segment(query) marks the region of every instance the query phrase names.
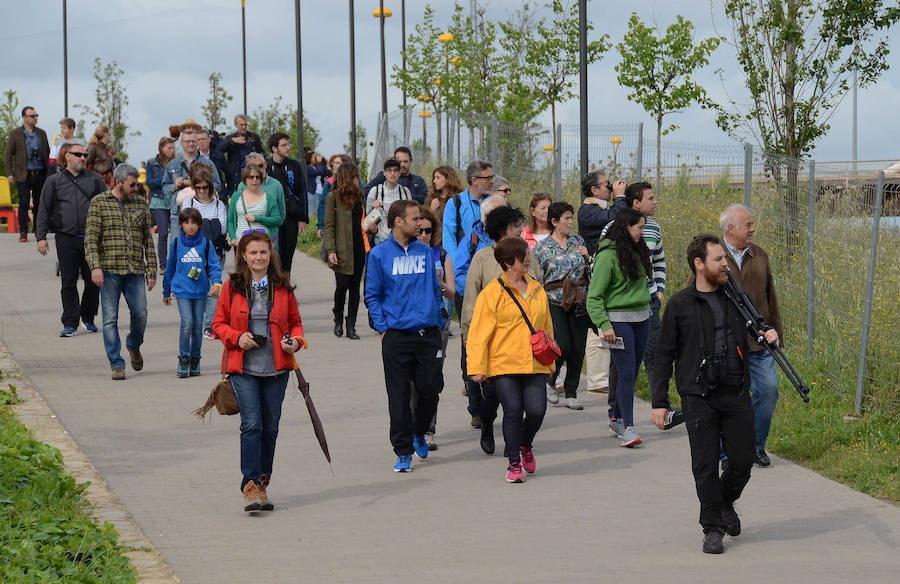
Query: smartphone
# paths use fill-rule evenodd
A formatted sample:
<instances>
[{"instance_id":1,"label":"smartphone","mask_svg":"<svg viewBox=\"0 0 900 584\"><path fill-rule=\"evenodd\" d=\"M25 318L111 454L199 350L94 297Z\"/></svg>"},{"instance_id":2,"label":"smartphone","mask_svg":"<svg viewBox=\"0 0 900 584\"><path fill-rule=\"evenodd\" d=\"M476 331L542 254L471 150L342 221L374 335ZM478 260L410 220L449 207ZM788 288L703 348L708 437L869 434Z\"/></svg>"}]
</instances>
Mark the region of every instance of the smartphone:
<instances>
[{"instance_id":1,"label":"smartphone","mask_svg":"<svg viewBox=\"0 0 900 584\"><path fill-rule=\"evenodd\" d=\"M614 343L608 343L601 335L601 346L604 348L614 350L625 350L623 338L617 336Z\"/></svg>"},{"instance_id":2,"label":"smartphone","mask_svg":"<svg viewBox=\"0 0 900 584\"><path fill-rule=\"evenodd\" d=\"M254 342L260 347L262 347L266 345L268 336L253 334L252 337Z\"/></svg>"}]
</instances>

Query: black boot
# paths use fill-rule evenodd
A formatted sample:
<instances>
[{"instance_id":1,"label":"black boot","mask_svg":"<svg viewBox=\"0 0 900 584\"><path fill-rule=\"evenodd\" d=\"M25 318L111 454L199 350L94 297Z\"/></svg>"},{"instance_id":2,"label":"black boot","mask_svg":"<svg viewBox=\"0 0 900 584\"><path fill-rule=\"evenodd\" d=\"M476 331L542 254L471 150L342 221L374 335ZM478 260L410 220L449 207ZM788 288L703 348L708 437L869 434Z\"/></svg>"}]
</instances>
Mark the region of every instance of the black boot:
<instances>
[{"instance_id":1,"label":"black boot","mask_svg":"<svg viewBox=\"0 0 900 584\"><path fill-rule=\"evenodd\" d=\"M201 375L199 368L200 358L190 358L190 365L189 376L192 377Z\"/></svg>"},{"instance_id":2,"label":"black boot","mask_svg":"<svg viewBox=\"0 0 900 584\"><path fill-rule=\"evenodd\" d=\"M360 338L355 330L355 326L356 318L346 317L346 338L353 340L359 340Z\"/></svg>"},{"instance_id":3,"label":"black boot","mask_svg":"<svg viewBox=\"0 0 900 584\"><path fill-rule=\"evenodd\" d=\"M481 425L481 432L480 445L485 454L492 455L495 450L495 442L492 423L488 423L486 420L482 420Z\"/></svg>"},{"instance_id":4,"label":"black boot","mask_svg":"<svg viewBox=\"0 0 900 584\"><path fill-rule=\"evenodd\" d=\"M343 311L333 310L334 317L334 321L335 325L333 331L334 335L339 338L343 336L344 332L342 325Z\"/></svg>"}]
</instances>

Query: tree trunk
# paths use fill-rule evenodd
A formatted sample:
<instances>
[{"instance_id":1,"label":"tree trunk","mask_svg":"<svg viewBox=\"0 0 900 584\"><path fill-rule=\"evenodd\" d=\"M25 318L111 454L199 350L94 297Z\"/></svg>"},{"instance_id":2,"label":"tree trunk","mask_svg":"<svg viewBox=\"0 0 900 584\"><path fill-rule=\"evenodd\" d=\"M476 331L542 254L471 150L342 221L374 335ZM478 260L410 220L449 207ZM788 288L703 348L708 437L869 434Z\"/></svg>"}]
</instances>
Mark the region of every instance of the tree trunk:
<instances>
[{"instance_id":1,"label":"tree trunk","mask_svg":"<svg viewBox=\"0 0 900 584\"><path fill-rule=\"evenodd\" d=\"M785 186L786 218L784 232L785 259L789 261L795 243L799 236L798 227L799 216L798 193L798 182L800 151L796 136L796 106L794 97L796 88L796 62L797 42L793 36L787 35L785 46L784 81L783 85L784 103L784 134L783 141L785 156L787 182ZM792 30L796 28L799 9L799 0L789 0L786 4L786 18L785 29Z\"/></svg>"},{"instance_id":2,"label":"tree trunk","mask_svg":"<svg viewBox=\"0 0 900 584\"><path fill-rule=\"evenodd\" d=\"M442 136L441 121L441 112L435 107L436 133L436 152L435 163L440 165L441 159L441 152L442 154L441 145Z\"/></svg>"},{"instance_id":3,"label":"tree trunk","mask_svg":"<svg viewBox=\"0 0 900 584\"><path fill-rule=\"evenodd\" d=\"M662 190L661 177L662 177L661 166L661 131L663 119L662 115L657 115L657 122L656 145L656 182L655 187L658 193Z\"/></svg>"}]
</instances>

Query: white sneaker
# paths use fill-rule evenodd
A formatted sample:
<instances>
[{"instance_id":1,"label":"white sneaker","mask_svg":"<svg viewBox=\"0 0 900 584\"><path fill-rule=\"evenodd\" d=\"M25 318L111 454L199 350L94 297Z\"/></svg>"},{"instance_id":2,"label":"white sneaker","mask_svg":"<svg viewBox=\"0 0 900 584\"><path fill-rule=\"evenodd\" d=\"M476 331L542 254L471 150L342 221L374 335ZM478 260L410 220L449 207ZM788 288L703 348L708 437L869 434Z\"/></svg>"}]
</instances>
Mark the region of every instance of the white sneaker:
<instances>
[{"instance_id":1,"label":"white sneaker","mask_svg":"<svg viewBox=\"0 0 900 584\"><path fill-rule=\"evenodd\" d=\"M569 397L571 398L567 398L567 407L574 410L583 410L583 404L576 398Z\"/></svg>"},{"instance_id":2,"label":"white sneaker","mask_svg":"<svg viewBox=\"0 0 900 584\"><path fill-rule=\"evenodd\" d=\"M618 438L622 438L625 430L624 425L622 419L610 418L609 423L609 431L611 435Z\"/></svg>"},{"instance_id":3,"label":"white sneaker","mask_svg":"<svg viewBox=\"0 0 900 584\"><path fill-rule=\"evenodd\" d=\"M626 447L632 447L641 444L641 439L634 429L633 427L626 427L624 432L622 436L622 442L621 446Z\"/></svg>"},{"instance_id":4,"label":"white sneaker","mask_svg":"<svg viewBox=\"0 0 900 584\"><path fill-rule=\"evenodd\" d=\"M549 385L547 387L547 400L550 404L554 404L554 405L559 403L559 396L555 388Z\"/></svg>"}]
</instances>

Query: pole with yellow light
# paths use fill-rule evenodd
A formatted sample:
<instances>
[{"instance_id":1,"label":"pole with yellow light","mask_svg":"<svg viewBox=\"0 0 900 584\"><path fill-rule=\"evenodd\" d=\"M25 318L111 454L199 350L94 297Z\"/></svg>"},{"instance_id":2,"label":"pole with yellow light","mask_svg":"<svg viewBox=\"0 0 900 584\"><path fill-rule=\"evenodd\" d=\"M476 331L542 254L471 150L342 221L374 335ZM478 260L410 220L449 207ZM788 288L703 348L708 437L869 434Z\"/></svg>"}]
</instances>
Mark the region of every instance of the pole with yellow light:
<instances>
[{"instance_id":1,"label":"pole with yellow light","mask_svg":"<svg viewBox=\"0 0 900 584\"><path fill-rule=\"evenodd\" d=\"M381 76L381 96L382 106L381 110L383 121L386 127L387 107L387 87L386 66L385 43L385 19L392 16L391 10L385 8L383 0L379 0L379 7L373 12L373 16L380 19L380 54Z\"/></svg>"},{"instance_id":2,"label":"pole with yellow light","mask_svg":"<svg viewBox=\"0 0 900 584\"><path fill-rule=\"evenodd\" d=\"M246 31L245 8L245 0L241 0L241 16L242 38L242 60L243 82L243 114L247 116L247 77L246 54Z\"/></svg>"},{"instance_id":3,"label":"pole with yellow light","mask_svg":"<svg viewBox=\"0 0 900 584\"><path fill-rule=\"evenodd\" d=\"M618 148L622 141L619 136L615 136L609 140L612 144L613 152L613 167L612 172L613 176L618 177L617 154Z\"/></svg>"}]
</instances>

